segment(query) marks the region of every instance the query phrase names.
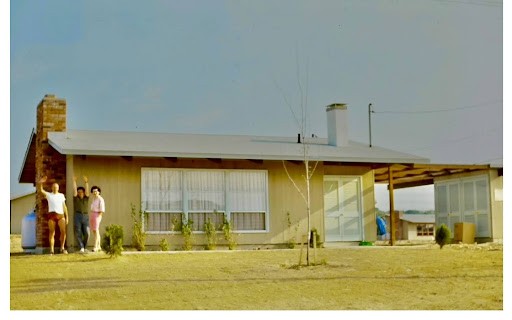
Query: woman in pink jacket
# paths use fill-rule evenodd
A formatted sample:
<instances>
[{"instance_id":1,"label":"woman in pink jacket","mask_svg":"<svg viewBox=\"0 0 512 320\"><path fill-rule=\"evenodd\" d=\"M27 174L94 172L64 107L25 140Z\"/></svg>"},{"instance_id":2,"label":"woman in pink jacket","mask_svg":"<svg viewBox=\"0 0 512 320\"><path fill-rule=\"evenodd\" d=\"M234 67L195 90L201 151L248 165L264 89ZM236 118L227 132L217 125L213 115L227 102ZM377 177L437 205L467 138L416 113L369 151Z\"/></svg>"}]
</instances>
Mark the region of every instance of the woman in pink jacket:
<instances>
[{"instance_id":1,"label":"woman in pink jacket","mask_svg":"<svg viewBox=\"0 0 512 320\"><path fill-rule=\"evenodd\" d=\"M92 230L95 237L93 252L97 252L101 251L101 239L99 231L99 226L103 215L105 211L105 202L103 198L100 194L101 190L98 186L94 186L91 188L92 200L90 214L89 219L90 225L90 229Z\"/></svg>"}]
</instances>

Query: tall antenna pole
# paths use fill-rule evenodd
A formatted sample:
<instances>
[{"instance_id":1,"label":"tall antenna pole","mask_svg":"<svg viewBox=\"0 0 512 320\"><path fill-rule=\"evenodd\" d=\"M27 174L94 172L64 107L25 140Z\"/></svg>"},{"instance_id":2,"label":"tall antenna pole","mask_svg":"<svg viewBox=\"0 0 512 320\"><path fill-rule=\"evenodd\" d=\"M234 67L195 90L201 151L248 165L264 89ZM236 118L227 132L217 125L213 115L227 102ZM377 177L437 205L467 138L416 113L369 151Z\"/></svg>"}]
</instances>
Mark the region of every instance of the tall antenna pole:
<instances>
[{"instance_id":1,"label":"tall antenna pole","mask_svg":"<svg viewBox=\"0 0 512 320\"><path fill-rule=\"evenodd\" d=\"M369 145L370 149L372 147L372 143L371 128L371 111L372 113L371 108L372 104L370 103L368 106L368 111L369 127Z\"/></svg>"}]
</instances>

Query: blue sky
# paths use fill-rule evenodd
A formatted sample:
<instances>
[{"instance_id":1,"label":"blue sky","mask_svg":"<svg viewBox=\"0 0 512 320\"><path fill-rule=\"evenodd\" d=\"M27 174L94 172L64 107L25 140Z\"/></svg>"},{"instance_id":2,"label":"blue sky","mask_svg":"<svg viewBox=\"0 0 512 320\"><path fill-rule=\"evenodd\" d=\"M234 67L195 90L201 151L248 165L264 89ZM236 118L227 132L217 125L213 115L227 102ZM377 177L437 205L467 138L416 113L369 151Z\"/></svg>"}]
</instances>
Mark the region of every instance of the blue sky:
<instances>
[{"instance_id":1,"label":"blue sky","mask_svg":"<svg viewBox=\"0 0 512 320\"><path fill-rule=\"evenodd\" d=\"M447 1L421 0L340 1L95 1L37 1L17 0L10 3L10 191L12 196L31 189L31 185L19 185L17 180L31 131L35 124L36 106L45 94L52 93L68 101L68 129L296 136L297 129L283 97L296 107L299 102L298 78L307 85L309 132L326 137L325 105L335 102L348 103L350 116L349 133L353 141L368 142L368 104L372 103L375 112L372 116L372 144L430 158L433 163L478 163L503 162L503 4L498 0ZM433 190L428 187L420 190L396 191L398 209L433 209ZM387 207L387 193L379 189L376 203L380 207Z\"/></svg>"}]
</instances>

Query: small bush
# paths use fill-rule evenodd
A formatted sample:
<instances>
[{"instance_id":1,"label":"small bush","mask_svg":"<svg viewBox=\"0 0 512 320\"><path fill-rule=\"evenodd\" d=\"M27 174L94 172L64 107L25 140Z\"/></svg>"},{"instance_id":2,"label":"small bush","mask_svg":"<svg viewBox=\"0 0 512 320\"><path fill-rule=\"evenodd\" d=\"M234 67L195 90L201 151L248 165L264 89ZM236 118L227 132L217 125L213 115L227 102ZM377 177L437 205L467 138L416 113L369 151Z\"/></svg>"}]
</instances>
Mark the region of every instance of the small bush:
<instances>
[{"instance_id":1,"label":"small bush","mask_svg":"<svg viewBox=\"0 0 512 320\"><path fill-rule=\"evenodd\" d=\"M182 224L181 220L176 217L173 217L170 222L170 225L169 230L172 232L177 232L182 230Z\"/></svg>"},{"instance_id":2,"label":"small bush","mask_svg":"<svg viewBox=\"0 0 512 320\"><path fill-rule=\"evenodd\" d=\"M189 219L188 221L182 223L182 233L184 240L183 250L189 251L192 250L193 246L193 236L192 232L193 220Z\"/></svg>"},{"instance_id":3,"label":"small bush","mask_svg":"<svg viewBox=\"0 0 512 320\"><path fill-rule=\"evenodd\" d=\"M135 205L131 204L131 216L133 221L133 225L132 244L138 251L144 251L145 249L146 234L143 228L143 221L144 213L140 207L137 212Z\"/></svg>"},{"instance_id":4,"label":"small bush","mask_svg":"<svg viewBox=\"0 0 512 320\"><path fill-rule=\"evenodd\" d=\"M444 245L449 243L451 237L451 233L449 228L444 224L443 224L436 229L435 239L436 243L440 245L440 249L442 249Z\"/></svg>"},{"instance_id":5,"label":"small bush","mask_svg":"<svg viewBox=\"0 0 512 320\"><path fill-rule=\"evenodd\" d=\"M216 227L214 223L212 223L210 218L208 218L204 225L204 230L206 235L207 241L206 250L215 250L217 242L217 240Z\"/></svg>"},{"instance_id":6,"label":"small bush","mask_svg":"<svg viewBox=\"0 0 512 320\"><path fill-rule=\"evenodd\" d=\"M291 249L295 248L296 244L296 240L295 236L297 233L299 227L299 223L298 223L294 225L293 229L294 235L291 235L287 242L287 247ZM291 234L292 234L292 228L293 222L292 224L290 212L288 212L286 213L287 217L288 232Z\"/></svg>"},{"instance_id":7,"label":"small bush","mask_svg":"<svg viewBox=\"0 0 512 320\"><path fill-rule=\"evenodd\" d=\"M229 222L225 215L223 219L222 231L223 229L224 239L227 241L229 250L233 250L235 249L237 244L234 236L231 222Z\"/></svg>"},{"instance_id":8,"label":"small bush","mask_svg":"<svg viewBox=\"0 0 512 320\"><path fill-rule=\"evenodd\" d=\"M121 255L123 250L123 227L119 225L112 224L107 226L105 232L103 236L101 245L104 250L108 254L112 257L115 257Z\"/></svg>"},{"instance_id":9,"label":"small bush","mask_svg":"<svg viewBox=\"0 0 512 320\"><path fill-rule=\"evenodd\" d=\"M169 244L167 240L168 239L162 238L159 243L160 249L163 251L169 251Z\"/></svg>"}]
</instances>

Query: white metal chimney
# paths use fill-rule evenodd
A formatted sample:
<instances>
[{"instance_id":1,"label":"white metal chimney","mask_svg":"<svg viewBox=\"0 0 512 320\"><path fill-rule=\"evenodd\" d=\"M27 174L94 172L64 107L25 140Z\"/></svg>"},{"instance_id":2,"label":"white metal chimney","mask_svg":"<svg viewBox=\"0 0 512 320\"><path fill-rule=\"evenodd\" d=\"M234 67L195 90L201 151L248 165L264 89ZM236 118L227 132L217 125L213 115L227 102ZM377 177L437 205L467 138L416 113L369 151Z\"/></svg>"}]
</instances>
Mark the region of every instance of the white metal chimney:
<instances>
[{"instance_id":1,"label":"white metal chimney","mask_svg":"<svg viewBox=\"0 0 512 320\"><path fill-rule=\"evenodd\" d=\"M343 146L348 146L348 115L347 104L341 103L334 103L326 107L327 117L328 143L328 145L340 147Z\"/></svg>"}]
</instances>

